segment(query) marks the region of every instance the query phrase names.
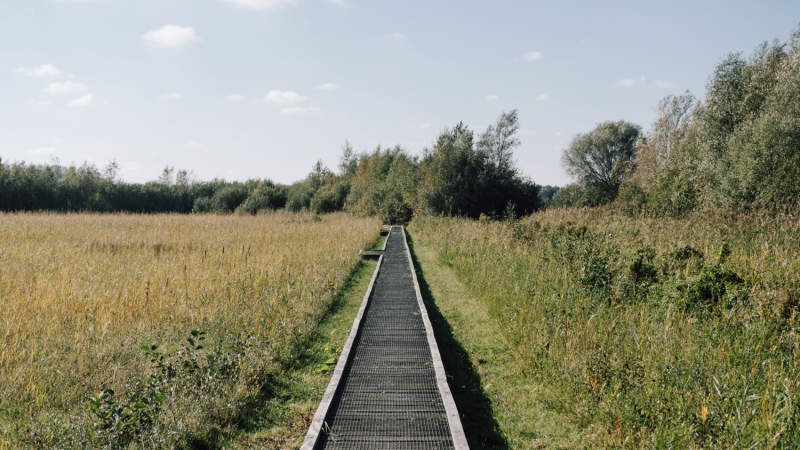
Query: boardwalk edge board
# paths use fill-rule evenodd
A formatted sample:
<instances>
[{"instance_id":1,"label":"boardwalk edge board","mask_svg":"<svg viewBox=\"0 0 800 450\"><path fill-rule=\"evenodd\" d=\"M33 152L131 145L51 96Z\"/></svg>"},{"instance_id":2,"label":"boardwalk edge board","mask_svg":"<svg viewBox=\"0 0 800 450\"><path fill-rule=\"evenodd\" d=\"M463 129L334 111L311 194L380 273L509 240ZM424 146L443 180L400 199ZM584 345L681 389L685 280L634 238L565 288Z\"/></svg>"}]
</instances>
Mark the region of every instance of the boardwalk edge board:
<instances>
[{"instance_id":1,"label":"boardwalk edge board","mask_svg":"<svg viewBox=\"0 0 800 450\"><path fill-rule=\"evenodd\" d=\"M455 450L469 450L466 438L455 403L448 385L446 375L436 341L434 335L432 326L423 299L419 285L410 250L408 246L405 227L401 227L403 234L403 239L414 284L417 301L420 309L420 313L425 326L427 338L430 349L436 375L437 384L442 398L447 416Z\"/></svg>"},{"instance_id":2,"label":"boardwalk edge board","mask_svg":"<svg viewBox=\"0 0 800 450\"><path fill-rule=\"evenodd\" d=\"M361 328L361 322L365 311L384 257L381 255L378 259L377 265L374 272L347 340L340 355L332 377L315 414L309 429L300 450L313 450L320 437L323 426L326 420L332 402L334 398L344 371L349 361L351 348ZM386 244L388 241L388 233L382 249L386 250Z\"/></svg>"}]
</instances>

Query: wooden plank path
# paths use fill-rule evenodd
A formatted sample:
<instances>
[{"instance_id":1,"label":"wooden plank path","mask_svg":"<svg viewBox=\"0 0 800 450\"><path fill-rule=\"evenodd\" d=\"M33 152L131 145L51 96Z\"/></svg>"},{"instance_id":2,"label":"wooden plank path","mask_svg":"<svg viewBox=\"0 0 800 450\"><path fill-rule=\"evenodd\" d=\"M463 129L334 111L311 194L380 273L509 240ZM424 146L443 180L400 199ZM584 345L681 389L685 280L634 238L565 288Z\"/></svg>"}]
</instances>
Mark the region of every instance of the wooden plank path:
<instances>
[{"instance_id":1,"label":"wooden plank path","mask_svg":"<svg viewBox=\"0 0 800 450\"><path fill-rule=\"evenodd\" d=\"M436 449L468 450L462 426L452 397L413 266L403 227L392 227L378 261L378 265L328 387L300 450L335 449L417 449L421 450Z\"/></svg>"}]
</instances>

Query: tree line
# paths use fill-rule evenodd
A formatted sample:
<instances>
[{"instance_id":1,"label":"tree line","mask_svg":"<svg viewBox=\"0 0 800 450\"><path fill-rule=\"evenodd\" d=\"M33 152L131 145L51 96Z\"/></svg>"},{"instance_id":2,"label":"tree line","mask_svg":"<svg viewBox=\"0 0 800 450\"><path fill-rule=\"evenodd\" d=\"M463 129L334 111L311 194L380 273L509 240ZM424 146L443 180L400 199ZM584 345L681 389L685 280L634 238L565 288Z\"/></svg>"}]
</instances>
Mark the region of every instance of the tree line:
<instances>
[{"instance_id":1,"label":"tree line","mask_svg":"<svg viewBox=\"0 0 800 450\"><path fill-rule=\"evenodd\" d=\"M640 126L625 121L601 123L592 131L574 136L562 155L562 165L576 182L556 192L549 204L572 206L589 206L615 201L668 206L681 210L727 204L780 203L800 199L800 25L785 42L763 42L748 58L739 53L730 53L717 64L707 83L705 97L699 100L690 92L662 99L656 109L657 117L649 131L643 133Z\"/></svg>"},{"instance_id":2,"label":"tree line","mask_svg":"<svg viewBox=\"0 0 800 450\"><path fill-rule=\"evenodd\" d=\"M477 218L482 215L496 217L521 216L540 208L539 187L520 173L513 159L513 152L519 145L516 133L519 127L517 110L501 114L496 123L478 137L462 123L441 132L432 148L426 148L421 156L413 156L399 146L358 153L346 142L342 149L338 173L334 173L320 161L315 164L306 178L290 185L277 184L269 180L249 180L245 182L230 182L218 179L206 182L196 180L190 173L166 167L158 180L142 184L124 182L118 178L119 167L113 162L101 170L92 164L64 167L55 162L48 164L5 163L0 158L0 211L68 211L157 213L161 212L198 213L233 213L255 214L259 211L281 209L319 213L346 211L365 216L378 216L388 223L408 222L414 214L453 215Z\"/></svg>"}]
</instances>

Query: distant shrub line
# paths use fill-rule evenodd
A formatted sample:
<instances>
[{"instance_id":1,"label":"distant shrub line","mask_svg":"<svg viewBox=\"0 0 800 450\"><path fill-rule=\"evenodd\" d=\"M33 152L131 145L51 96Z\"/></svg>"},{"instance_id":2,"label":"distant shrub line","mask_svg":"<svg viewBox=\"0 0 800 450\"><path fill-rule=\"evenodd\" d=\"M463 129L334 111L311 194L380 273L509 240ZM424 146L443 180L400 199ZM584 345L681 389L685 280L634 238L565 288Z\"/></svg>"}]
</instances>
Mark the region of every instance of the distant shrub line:
<instances>
[{"instance_id":1,"label":"distant shrub line","mask_svg":"<svg viewBox=\"0 0 800 450\"><path fill-rule=\"evenodd\" d=\"M338 175L318 161L305 179L288 186L257 179L239 183L216 179L206 182L196 180L187 172L166 167L158 180L142 184L127 183L117 178L119 167L113 162L102 170L93 165L62 167L57 162L46 164L6 163L0 160L0 211L57 211L153 213L174 212L180 213L255 214L259 211L281 209L322 213L346 211L362 216L378 216L388 223L408 222L415 213L477 218L481 215L502 216L510 212L518 216L535 211L540 205L537 185L520 174L512 159L513 151L519 144L515 134L519 127L516 110L504 114L476 140L471 130L461 123L451 129L444 129L432 149L425 149L422 157L412 156L399 146L383 150L379 145L373 152L355 153L349 142L344 145Z\"/></svg>"}]
</instances>

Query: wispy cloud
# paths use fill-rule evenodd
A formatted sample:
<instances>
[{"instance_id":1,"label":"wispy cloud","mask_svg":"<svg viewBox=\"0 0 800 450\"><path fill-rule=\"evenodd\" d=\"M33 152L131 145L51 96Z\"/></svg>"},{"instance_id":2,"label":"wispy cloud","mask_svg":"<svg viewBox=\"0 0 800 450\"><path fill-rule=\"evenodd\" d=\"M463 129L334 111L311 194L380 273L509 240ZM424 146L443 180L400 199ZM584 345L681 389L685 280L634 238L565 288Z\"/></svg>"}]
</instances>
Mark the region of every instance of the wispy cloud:
<instances>
[{"instance_id":1,"label":"wispy cloud","mask_svg":"<svg viewBox=\"0 0 800 450\"><path fill-rule=\"evenodd\" d=\"M527 61L537 61L541 59L542 58L542 54L540 52L536 51L532 51L524 54L522 58Z\"/></svg>"},{"instance_id":2,"label":"wispy cloud","mask_svg":"<svg viewBox=\"0 0 800 450\"><path fill-rule=\"evenodd\" d=\"M246 97L243 96L238 94L233 94L235 95L230 95L226 97L227 102L228 101L235 102L241 102L246 100Z\"/></svg>"},{"instance_id":3,"label":"wispy cloud","mask_svg":"<svg viewBox=\"0 0 800 450\"><path fill-rule=\"evenodd\" d=\"M288 6L297 4L297 0L224 0L237 5L241 7L259 10L263 10L283 6Z\"/></svg>"},{"instance_id":4,"label":"wispy cloud","mask_svg":"<svg viewBox=\"0 0 800 450\"><path fill-rule=\"evenodd\" d=\"M56 152L58 148L54 147L42 147L40 148L28 151L29 154L41 155L46 154L52 154Z\"/></svg>"},{"instance_id":5,"label":"wispy cloud","mask_svg":"<svg viewBox=\"0 0 800 450\"><path fill-rule=\"evenodd\" d=\"M630 78L623 79L616 83L617 86L622 87L634 87L642 85L646 82L646 78L642 74L638 79Z\"/></svg>"},{"instance_id":6,"label":"wispy cloud","mask_svg":"<svg viewBox=\"0 0 800 450\"><path fill-rule=\"evenodd\" d=\"M630 88L643 86L644 87L669 88L668 87L673 87L673 83L669 81L660 79L655 80L652 84L647 83L646 77L642 75L638 78L629 78L623 79L617 82L615 86Z\"/></svg>"},{"instance_id":7,"label":"wispy cloud","mask_svg":"<svg viewBox=\"0 0 800 450\"><path fill-rule=\"evenodd\" d=\"M288 107L281 110L281 114L287 115L292 114L320 113L323 112L319 108L313 107Z\"/></svg>"},{"instance_id":8,"label":"wispy cloud","mask_svg":"<svg viewBox=\"0 0 800 450\"><path fill-rule=\"evenodd\" d=\"M76 99L69 103L69 106L75 107L79 107L91 105L93 102L93 97L92 93L87 95L83 96Z\"/></svg>"},{"instance_id":9,"label":"wispy cloud","mask_svg":"<svg viewBox=\"0 0 800 450\"><path fill-rule=\"evenodd\" d=\"M157 48L180 48L201 40L193 27L182 27L174 25L167 25L151 31L141 37L149 46Z\"/></svg>"},{"instance_id":10,"label":"wispy cloud","mask_svg":"<svg viewBox=\"0 0 800 450\"><path fill-rule=\"evenodd\" d=\"M324 83L316 88L316 89L321 90L331 90L339 88L339 86L335 84L331 83Z\"/></svg>"},{"instance_id":11,"label":"wispy cloud","mask_svg":"<svg viewBox=\"0 0 800 450\"><path fill-rule=\"evenodd\" d=\"M542 101L549 100L549 98L546 94L542 94L536 97L537 102L538 101Z\"/></svg>"},{"instance_id":12,"label":"wispy cloud","mask_svg":"<svg viewBox=\"0 0 800 450\"><path fill-rule=\"evenodd\" d=\"M562 136L562 132L560 131L556 132L554 135L555 137L559 137Z\"/></svg>"},{"instance_id":13,"label":"wispy cloud","mask_svg":"<svg viewBox=\"0 0 800 450\"><path fill-rule=\"evenodd\" d=\"M428 122L428 123L421 124L418 128L423 129L428 128L432 126L432 123Z\"/></svg>"},{"instance_id":14,"label":"wispy cloud","mask_svg":"<svg viewBox=\"0 0 800 450\"><path fill-rule=\"evenodd\" d=\"M345 0L327 0L328 2L329 3L337 5L342 6L345 4Z\"/></svg>"},{"instance_id":15,"label":"wispy cloud","mask_svg":"<svg viewBox=\"0 0 800 450\"><path fill-rule=\"evenodd\" d=\"M70 78L72 75L62 70L51 64L46 64L34 69L30 69L20 68L14 71L16 73L21 74L33 77L38 77L40 78L47 77Z\"/></svg>"},{"instance_id":16,"label":"wispy cloud","mask_svg":"<svg viewBox=\"0 0 800 450\"><path fill-rule=\"evenodd\" d=\"M407 36L401 33L394 33L390 36L397 39L405 39Z\"/></svg>"},{"instance_id":17,"label":"wispy cloud","mask_svg":"<svg viewBox=\"0 0 800 450\"><path fill-rule=\"evenodd\" d=\"M48 93L57 94L72 93L85 91L88 88L82 83L74 83L70 81L64 82L54 82L49 84L47 88L44 89L44 92Z\"/></svg>"},{"instance_id":18,"label":"wispy cloud","mask_svg":"<svg viewBox=\"0 0 800 450\"><path fill-rule=\"evenodd\" d=\"M499 97L496 95L492 94L485 97L485 100L488 101L494 101L498 100Z\"/></svg>"},{"instance_id":19,"label":"wispy cloud","mask_svg":"<svg viewBox=\"0 0 800 450\"><path fill-rule=\"evenodd\" d=\"M655 87L661 88L665 88L672 87L674 83L664 80L658 79L653 83Z\"/></svg>"},{"instance_id":20,"label":"wispy cloud","mask_svg":"<svg viewBox=\"0 0 800 450\"><path fill-rule=\"evenodd\" d=\"M158 100L165 101L173 101L182 100L184 97L180 94L175 92L164 95L158 97Z\"/></svg>"},{"instance_id":21,"label":"wispy cloud","mask_svg":"<svg viewBox=\"0 0 800 450\"><path fill-rule=\"evenodd\" d=\"M291 91L270 90L264 98L259 101L264 103L287 104L294 104L302 102L308 98Z\"/></svg>"}]
</instances>

